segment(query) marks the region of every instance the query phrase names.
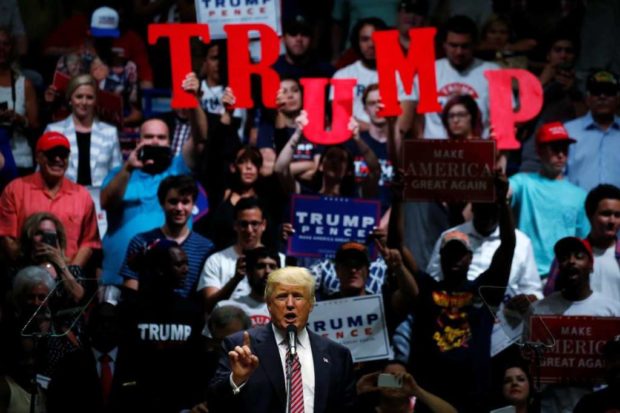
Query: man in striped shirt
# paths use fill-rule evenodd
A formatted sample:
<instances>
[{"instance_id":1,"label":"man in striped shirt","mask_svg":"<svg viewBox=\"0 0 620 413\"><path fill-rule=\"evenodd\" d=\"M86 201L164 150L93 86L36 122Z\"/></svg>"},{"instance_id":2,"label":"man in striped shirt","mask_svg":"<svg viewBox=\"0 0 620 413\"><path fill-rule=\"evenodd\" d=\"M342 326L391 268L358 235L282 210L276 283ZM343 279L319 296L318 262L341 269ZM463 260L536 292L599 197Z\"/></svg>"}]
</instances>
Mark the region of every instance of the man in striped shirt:
<instances>
[{"instance_id":1,"label":"man in striped shirt","mask_svg":"<svg viewBox=\"0 0 620 413\"><path fill-rule=\"evenodd\" d=\"M192 231L189 225L189 220L192 215L198 191L195 181L188 175L173 175L164 179L159 186L157 195L165 216L165 221L164 225L134 236L130 242L120 274L124 280L123 284L127 289L138 290L140 281L138 273L131 269L130 264L132 257L143 252L146 247L158 239L166 239L176 241L187 255L189 268L184 287L177 291L182 297L190 297L196 290L198 280L203 264L213 249L213 245L210 240Z\"/></svg>"}]
</instances>

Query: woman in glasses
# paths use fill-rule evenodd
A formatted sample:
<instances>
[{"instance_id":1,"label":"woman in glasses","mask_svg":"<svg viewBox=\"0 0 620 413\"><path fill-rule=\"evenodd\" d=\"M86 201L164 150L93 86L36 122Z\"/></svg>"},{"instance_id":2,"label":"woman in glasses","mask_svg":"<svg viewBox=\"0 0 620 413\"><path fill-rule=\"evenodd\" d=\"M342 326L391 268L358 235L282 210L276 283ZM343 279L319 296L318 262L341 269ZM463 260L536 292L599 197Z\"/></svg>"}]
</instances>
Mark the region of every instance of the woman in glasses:
<instances>
[{"instance_id":1,"label":"woman in glasses","mask_svg":"<svg viewBox=\"0 0 620 413\"><path fill-rule=\"evenodd\" d=\"M479 139L482 131L482 124L480 111L476 102L470 95L456 95L449 100L444 107L442 114L442 122L448 134L449 139L454 140L466 140Z\"/></svg>"}]
</instances>

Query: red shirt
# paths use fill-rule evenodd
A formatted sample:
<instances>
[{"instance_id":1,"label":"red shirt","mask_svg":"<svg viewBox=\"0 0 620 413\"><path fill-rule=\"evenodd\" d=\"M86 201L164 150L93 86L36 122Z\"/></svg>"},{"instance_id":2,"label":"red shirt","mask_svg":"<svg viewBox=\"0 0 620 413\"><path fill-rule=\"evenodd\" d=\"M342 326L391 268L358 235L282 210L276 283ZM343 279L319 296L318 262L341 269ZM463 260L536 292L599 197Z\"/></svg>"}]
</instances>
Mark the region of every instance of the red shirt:
<instances>
[{"instance_id":1,"label":"red shirt","mask_svg":"<svg viewBox=\"0 0 620 413\"><path fill-rule=\"evenodd\" d=\"M41 212L50 212L57 216L63 225L67 236L66 256L70 259L74 257L80 247L101 248L94 204L88 191L83 187L64 178L60 188L54 196L47 192L40 172L36 172L31 175L13 180L5 189L0 198L0 236L8 236L16 239L20 237L23 224L28 217L34 213Z\"/></svg>"}]
</instances>

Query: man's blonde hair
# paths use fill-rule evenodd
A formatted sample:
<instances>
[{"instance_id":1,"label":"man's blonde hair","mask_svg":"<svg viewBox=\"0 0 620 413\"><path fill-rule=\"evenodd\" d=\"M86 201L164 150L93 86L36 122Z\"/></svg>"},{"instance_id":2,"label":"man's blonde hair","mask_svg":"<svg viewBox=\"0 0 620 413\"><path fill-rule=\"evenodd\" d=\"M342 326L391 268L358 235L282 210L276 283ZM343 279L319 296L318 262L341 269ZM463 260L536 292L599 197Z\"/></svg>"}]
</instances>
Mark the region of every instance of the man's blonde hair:
<instances>
[{"instance_id":1,"label":"man's blonde hair","mask_svg":"<svg viewBox=\"0 0 620 413\"><path fill-rule=\"evenodd\" d=\"M305 287L308 293L308 297L314 306L315 300L315 290L316 282L314 276L305 268L301 267L289 266L276 270L269 274L265 290L265 301L269 301L269 300L273 293L277 284L281 284Z\"/></svg>"}]
</instances>

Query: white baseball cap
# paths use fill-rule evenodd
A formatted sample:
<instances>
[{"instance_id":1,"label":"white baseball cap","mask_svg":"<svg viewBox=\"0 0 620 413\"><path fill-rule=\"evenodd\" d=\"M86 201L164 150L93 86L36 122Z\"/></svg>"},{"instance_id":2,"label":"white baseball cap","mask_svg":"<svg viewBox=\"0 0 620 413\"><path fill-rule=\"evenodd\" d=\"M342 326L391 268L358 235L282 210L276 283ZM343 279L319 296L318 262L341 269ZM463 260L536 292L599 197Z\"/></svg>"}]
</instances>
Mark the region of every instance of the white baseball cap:
<instances>
[{"instance_id":1,"label":"white baseball cap","mask_svg":"<svg viewBox=\"0 0 620 413\"><path fill-rule=\"evenodd\" d=\"M90 30L92 37L110 37L117 38L120 36L119 25L119 16L117 11L109 7L100 7L92 13Z\"/></svg>"}]
</instances>

